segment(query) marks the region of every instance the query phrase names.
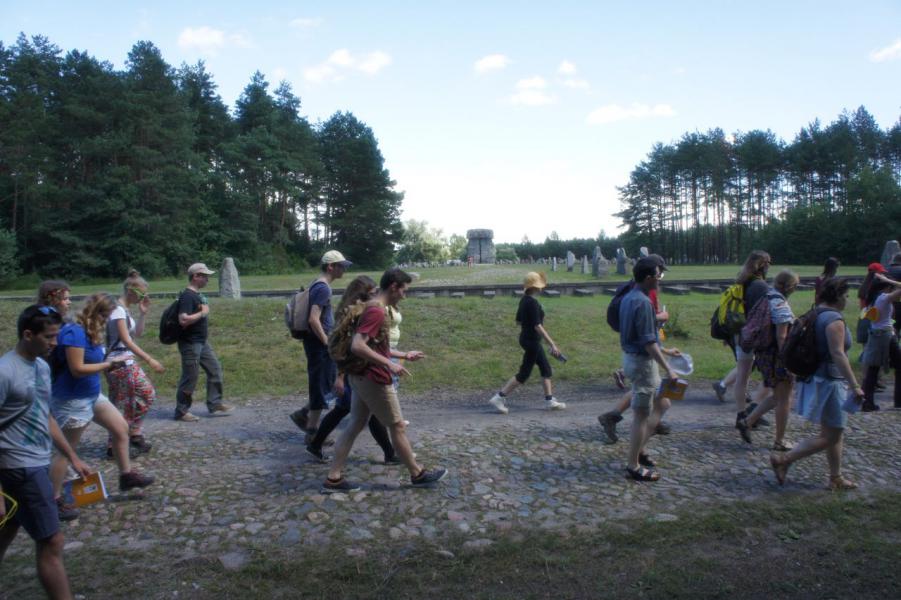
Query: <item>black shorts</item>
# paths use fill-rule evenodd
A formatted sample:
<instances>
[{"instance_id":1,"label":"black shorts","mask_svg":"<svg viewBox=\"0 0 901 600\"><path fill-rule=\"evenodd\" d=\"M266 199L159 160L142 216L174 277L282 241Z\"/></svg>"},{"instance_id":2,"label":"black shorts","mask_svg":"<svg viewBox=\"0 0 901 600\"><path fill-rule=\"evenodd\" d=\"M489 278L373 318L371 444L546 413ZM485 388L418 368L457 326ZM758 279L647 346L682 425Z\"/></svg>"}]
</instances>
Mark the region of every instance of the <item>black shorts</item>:
<instances>
[{"instance_id":1,"label":"black shorts","mask_svg":"<svg viewBox=\"0 0 901 600\"><path fill-rule=\"evenodd\" d=\"M49 476L49 465L45 466L10 469L0 469L0 484L4 493L14 499L18 505L16 512L11 519L23 528L36 541L43 541L55 535L60 529L60 525L57 506L54 498L52 485ZM4 497L7 513L12 509L12 503Z\"/></svg>"}]
</instances>

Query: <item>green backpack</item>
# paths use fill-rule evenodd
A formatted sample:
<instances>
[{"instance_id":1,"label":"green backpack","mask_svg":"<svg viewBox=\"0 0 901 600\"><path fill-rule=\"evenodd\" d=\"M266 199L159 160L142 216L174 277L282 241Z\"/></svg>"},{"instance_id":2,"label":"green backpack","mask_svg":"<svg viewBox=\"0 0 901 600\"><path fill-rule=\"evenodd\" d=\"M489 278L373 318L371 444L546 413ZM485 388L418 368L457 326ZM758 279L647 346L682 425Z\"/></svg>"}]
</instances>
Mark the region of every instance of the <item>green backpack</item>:
<instances>
[{"instance_id":1,"label":"green backpack","mask_svg":"<svg viewBox=\"0 0 901 600\"><path fill-rule=\"evenodd\" d=\"M733 335L739 334L746 323L747 320L745 312L743 295L744 293L744 286L740 283L735 283L727 288L720 296L719 306L717 314L717 320L720 326L726 331Z\"/></svg>"}]
</instances>

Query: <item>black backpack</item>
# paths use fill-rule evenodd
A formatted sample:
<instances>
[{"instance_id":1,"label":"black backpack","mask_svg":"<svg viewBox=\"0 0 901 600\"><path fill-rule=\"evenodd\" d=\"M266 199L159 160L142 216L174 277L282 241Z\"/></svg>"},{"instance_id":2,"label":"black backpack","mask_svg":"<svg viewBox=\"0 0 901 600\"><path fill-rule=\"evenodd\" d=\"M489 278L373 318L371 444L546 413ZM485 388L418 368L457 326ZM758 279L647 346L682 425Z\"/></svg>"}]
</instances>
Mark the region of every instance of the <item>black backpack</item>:
<instances>
[{"instance_id":1,"label":"black backpack","mask_svg":"<svg viewBox=\"0 0 901 600\"><path fill-rule=\"evenodd\" d=\"M159 329L159 339L162 344L171 345L178 341L181 331L178 311L181 294L171 303L162 314Z\"/></svg>"},{"instance_id":2,"label":"black backpack","mask_svg":"<svg viewBox=\"0 0 901 600\"><path fill-rule=\"evenodd\" d=\"M634 289L635 285L635 281L631 280L622 284L617 288L613 298L608 306L606 318L609 326L616 332L620 332L620 322L619 315L621 302L624 296Z\"/></svg>"},{"instance_id":3,"label":"black backpack","mask_svg":"<svg viewBox=\"0 0 901 600\"><path fill-rule=\"evenodd\" d=\"M719 316L720 309L718 304L712 315L710 322L710 336L714 339L728 342L728 343L732 344L733 336L724 324L720 323Z\"/></svg>"},{"instance_id":4,"label":"black backpack","mask_svg":"<svg viewBox=\"0 0 901 600\"><path fill-rule=\"evenodd\" d=\"M819 367L820 363L816 337L816 322L819 315L833 309L813 308L796 319L791 326L782 349L782 356L786 369L800 378L805 379L813 375Z\"/></svg>"}]
</instances>

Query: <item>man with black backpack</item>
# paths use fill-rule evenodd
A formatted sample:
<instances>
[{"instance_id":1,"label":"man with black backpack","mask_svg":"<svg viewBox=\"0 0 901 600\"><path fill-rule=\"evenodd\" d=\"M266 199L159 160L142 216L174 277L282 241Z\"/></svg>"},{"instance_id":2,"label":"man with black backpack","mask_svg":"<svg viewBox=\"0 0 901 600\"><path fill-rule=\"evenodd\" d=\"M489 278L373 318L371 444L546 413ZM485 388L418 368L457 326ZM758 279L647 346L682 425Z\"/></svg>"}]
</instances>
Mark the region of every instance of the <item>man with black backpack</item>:
<instances>
[{"instance_id":1,"label":"man with black backpack","mask_svg":"<svg viewBox=\"0 0 901 600\"><path fill-rule=\"evenodd\" d=\"M223 381L221 364L208 341L208 326L209 304L205 295L200 292L208 283L209 276L215 273L203 263L194 263L188 269L189 286L179 295L178 306L178 321L180 328L178 336L178 347L181 357L182 370L177 389L176 400L175 420L183 422L194 422L200 419L190 412L194 393L199 377L199 370L203 368L207 378L207 394L206 403L211 416L226 416L231 414L233 407L223 403Z\"/></svg>"},{"instance_id":2,"label":"man with black backpack","mask_svg":"<svg viewBox=\"0 0 901 600\"><path fill-rule=\"evenodd\" d=\"M322 256L319 276L311 285L308 291L308 301L307 330L301 338L307 362L309 400L306 406L290 414L290 418L298 427L309 435L308 442L315 434L322 410L327 409L327 398L334 388L337 372L335 364L328 352L328 337L334 326L334 318L331 305L332 289L330 284L344 276L345 270L353 264L338 250L329 250Z\"/></svg>"}]
</instances>

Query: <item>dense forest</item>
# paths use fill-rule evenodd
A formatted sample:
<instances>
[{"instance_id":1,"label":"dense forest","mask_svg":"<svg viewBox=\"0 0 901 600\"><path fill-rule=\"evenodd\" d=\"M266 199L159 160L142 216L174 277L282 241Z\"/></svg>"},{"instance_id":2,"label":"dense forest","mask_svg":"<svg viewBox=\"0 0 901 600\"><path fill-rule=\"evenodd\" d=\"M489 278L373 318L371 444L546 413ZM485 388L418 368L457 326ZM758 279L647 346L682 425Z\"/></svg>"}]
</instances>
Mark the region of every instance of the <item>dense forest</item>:
<instances>
[{"instance_id":1,"label":"dense forest","mask_svg":"<svg viewBox=\"0 0 901 600\"><path fill-rule=\"evenodd\" d=\"M235 256L244 272L287 271L329 246L339 247L363 267L389 264L402 231L399 215L402 194L396 192L372 130L350 113L337 112L325 122L312 125L300 113L301 102L286 82L271 90L262 73L253 74L231 113L202 62L173 69L151 42L136 42L122 71L79 50L64 53L45 38L20 36L13 46L0 46L0 280L20 272L69 277L121 277L131 265L149 276L180 273L188 263L204 259L216 265L222 256Z\"/></svg>"},{"instance_id":2,"label":"dense forest","mask_svg":"<svg viewBox=\"0 0 901 600\"><path fill-rule=\"evenodd\" d=\"M816 121L801 129L790 144L778 139L771 131L756 130L727 137L721 129L686 134L674 144L656 144L646 158L632 171L628 183L620 188L621 216L626 229L620 240L632 253L643 244L674 262L738 262L753 248L765 248L782 264L817 264L830 254L847 263L864 264L879 259L885 241L901 236L901 120L888 130L882 130L863 106L852 113L844 113L826 127Z\"/></svg>"}]
</instances>

